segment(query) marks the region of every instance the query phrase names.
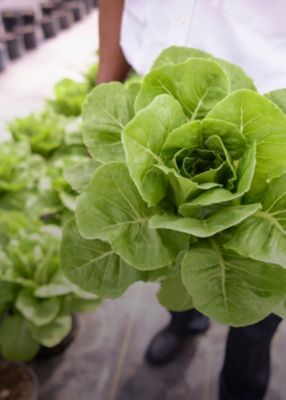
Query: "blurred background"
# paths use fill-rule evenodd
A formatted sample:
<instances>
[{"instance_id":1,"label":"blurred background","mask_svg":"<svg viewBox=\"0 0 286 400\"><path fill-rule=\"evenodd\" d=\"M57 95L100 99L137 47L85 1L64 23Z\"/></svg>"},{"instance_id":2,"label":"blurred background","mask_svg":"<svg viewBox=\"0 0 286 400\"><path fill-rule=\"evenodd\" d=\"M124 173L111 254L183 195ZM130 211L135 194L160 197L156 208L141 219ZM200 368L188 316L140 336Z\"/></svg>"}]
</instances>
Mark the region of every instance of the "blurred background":
<instances>
[{"instance_id":1,"label":"blurred background","mask_svg":"<svg viewBox=\"0 0 286 400\"><path fill-rule=\"evenodd\" d=\"M49 127L32 144L32 153L40 156L45 163L39 187L29 180L33 193L33 199L23 192L20 186L13 188L13 202L8 189L0 191L0 244L8 246L7 254L18 261L8 234L17 231L21 211L30 224L34 213L40 215L42 222L60 227L72 209L73 193L57 180L64 167L58 167L58 160L63 160L63 154L74 157L81 157L78 123L82 102L95 83L98 41L98 13L95 0L70 1L66 0L0 0L0 156L4 162L6 140L15 140L10 152L21 146L21 135L32 126ZM48 333L35 329L38 340L37 344L27 341L19 351L22 358L33 358L26 364L35 389L34 373L39 382L38 398L42 400L186 400L213 400L217 398L218 376L222 365L227 327L213 324L207 333L199 338L186 341L183 353L176 361L162 368L149 367L144 360L145 350L154 334L168 322L168 314L156 301L157 284L135 284L120 300L108 301L95 311L98 301L63 285L55 272L50 281L39 285L38 298L54 299L53 290L60 290L66 304L74 304L65 315L68 329L58 337L62 320L50 326L44 324ZM273 372L266 400L284 400L286 394L284 351L286 344L286 326L283 321L275 338L273 346ZM25 302L14 304L13 296L4 302L4 287L0 283L0 312L12 315L16 307L18 318L13 320L12 332L6 340L12 350L22 339L21 323L23 318L38 327L41 314L31 317L31 309L36 314L34 304L29 308ZM0 363L0 400L28 400L33 398L26 378L26 398L11 389L22 372L7 368L2 359ZM41 247L42 260L49 251L44 233L27 245L19 238L17 244L23 246L23 254L30 257L27 262L37 264L34 248ZM61 144L53 143L49 129L53 117L52 131L59 129L62 136ZM9 210L11 219L7 222L1 210ZM34 345L34 355L26 354L28 347ZM33 225L37 232L44 232L43 227ZM44 351L53 348L56 342L59 346L54 352ZM56 337L52 343L47 340L46 335ZM16 282L24 285L22 275ZM24 157L29 158L32 154L24 152ZM21 160L22 155L15 159L18 164ZM32 113L32 121L25 118ZM34 275L24 279L33 281ZM23 179L23 169L18 180ZM74 160L67 157L68 163ZM5 386L9 381L10 389ZM52 144L46 147L49 140Z\"/></svg>"}]
</instances>

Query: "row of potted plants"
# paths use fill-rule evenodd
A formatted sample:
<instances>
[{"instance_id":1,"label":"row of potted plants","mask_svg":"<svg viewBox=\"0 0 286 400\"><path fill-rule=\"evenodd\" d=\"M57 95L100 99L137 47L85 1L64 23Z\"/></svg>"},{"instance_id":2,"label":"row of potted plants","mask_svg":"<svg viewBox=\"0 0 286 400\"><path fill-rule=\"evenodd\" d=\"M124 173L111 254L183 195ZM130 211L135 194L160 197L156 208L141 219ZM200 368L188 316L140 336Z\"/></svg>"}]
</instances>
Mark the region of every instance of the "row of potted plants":
<instances>
[{"instance_id":1,"label":"row of potted plants","mask_svg":"<svg viewBox=\"0 0 286 400\"><path fill-rule=\"evenodd\" d=\"M50 356L70 342L75 324L73 316L77 312L94 310L101 301L99 297L86 293L67 281L59 267L58 248L63 224L75 208L75 193L63 176L63 172L68 166L72 170L78 162L88 161L88 156L81 139L81 106L92 85L90 77L91 72L87 70L81 82L64 79L55 86L55 97L47 102L47 107L39 114L34 114L12 121L8 126L12 140L1 144L0 151L0 336L0 354L3 359L14 361L27 361L37 357ZM91 67L92 74L96 74L96 66Z\"/></svg>"},{"instance_id":2,"label":"row of potted plants","mask_svg":"<svg viewBox=\"0 0 286 400\"><path fill-rule=\"evenodd\" d=\"M19 58L27 51L35 49L40 43L42 38L49 39L55 37L61 31L70 28L75 22L79 21L83 18L96 6L96 2L92 0L46 0L40 4L38 12L32 8L16 9L18 8L8 9L4 9L1 13L3 24L3 30L0 24L0 72L6 68L8 60L14 60Z\"/></svg>"}]
</instances>

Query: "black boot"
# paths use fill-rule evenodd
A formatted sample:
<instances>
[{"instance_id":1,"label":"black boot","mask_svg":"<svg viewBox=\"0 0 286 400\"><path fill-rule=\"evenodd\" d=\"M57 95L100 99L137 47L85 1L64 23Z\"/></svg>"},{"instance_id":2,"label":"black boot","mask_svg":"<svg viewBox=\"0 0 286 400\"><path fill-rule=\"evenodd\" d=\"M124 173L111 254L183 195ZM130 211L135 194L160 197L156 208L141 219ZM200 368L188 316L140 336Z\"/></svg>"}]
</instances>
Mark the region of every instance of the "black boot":
<instances>
[{"instance_id":1,"label":"black boot","mask_svg":"<svg viewBox=\"0 0 286 400\"><path fill-rule=\"evenodd\" d=\"M158 332L152 340L145 354L146 361L152 365L157 366L162 366L172 361L180 352L183 346L185 338L192 335L197 335L206 332L210 325L209 319L199 312L193 309L185 312L171 312L171 320L168 326Z\"/></svg>"}]
</instances>

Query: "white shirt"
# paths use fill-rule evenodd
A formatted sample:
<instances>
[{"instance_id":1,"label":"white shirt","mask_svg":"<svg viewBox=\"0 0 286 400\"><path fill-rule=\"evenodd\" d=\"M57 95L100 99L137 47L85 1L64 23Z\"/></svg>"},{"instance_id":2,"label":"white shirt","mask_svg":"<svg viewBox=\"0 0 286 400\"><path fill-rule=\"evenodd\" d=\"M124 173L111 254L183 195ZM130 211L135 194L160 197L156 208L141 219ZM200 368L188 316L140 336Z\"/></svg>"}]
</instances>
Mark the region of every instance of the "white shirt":
<instances>
[{"instance_id":1,"label":"white shirt","mask_svg":"<svg viewBox=\"0 0 286 400\"><path fill-rule=\"evenodd\" d=\"M139 74L145 74L150 68L153 62L163 49L173 45L192 47L200 49L239 65L248 73L261 93L280 88L286 88L286 0L125 0L121 32L121 45L128 61Z\"/></svg>"}]
</instances>

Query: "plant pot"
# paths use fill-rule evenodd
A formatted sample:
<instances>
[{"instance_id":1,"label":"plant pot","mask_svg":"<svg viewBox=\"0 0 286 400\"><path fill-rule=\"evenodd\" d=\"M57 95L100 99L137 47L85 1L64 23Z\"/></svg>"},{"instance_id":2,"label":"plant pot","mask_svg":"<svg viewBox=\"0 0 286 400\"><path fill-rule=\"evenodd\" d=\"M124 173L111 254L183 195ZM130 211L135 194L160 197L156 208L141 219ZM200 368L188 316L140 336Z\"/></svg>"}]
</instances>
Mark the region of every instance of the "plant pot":
<instances>
[{"instance_id":1,"label":"plant pot","mask_svg":"<svg viewBox=\"0 0 286 400\"><path fill-rule=\"evenodd\" d=\"M76 22L82 20L85 15L85 8L83 3L81 2L75 1L71 1L66 4L65 3L65 8L73 13L74 19Z\"/></svg>"},{"instance_id":2,"label":"plant pot","mask_svg":"<svg viewBox=\"0 0 286 400\"><path fill-rule=\"evenodd\" d=\"M18 27L15 31L15 33L21 37L22 37L23 42L26 50L30 50L35 49L38 45L38 41L36 27L32 25L33 26L28 26Z\"/></svg>"},{"instance_id":3,"label":"plant pot","mask_svg":"<svg viewBox=\"0 0 286 400\"><path fill-rule=\"evenodd\" d=\"M55 9L58 10L62 10L64 5L64 2L61 0L53 0L52 3Z\"/></svg>"},{"instance_id":4,"label":"plant pot","mask_svg":"<svg viewBox=\"0 0 286 400\"><path fill-rule=\"evenodd\" d=\"M44 346L41 347L35 358L35 360L46 360L52 358L61 354L70 346L76 337L79 327L78 322L76 316L72 316L72 326L71 330L67 336L57 345L53 347L49 348Z\"/></svg>"},{"instance_id":5,"label":"plant pot","mask_svg":"<svg viewBox=\"0 0 286 400\"><path fill-rule=\"evenodd\" d=\"M52 14L55 10L55 8L53 4L49 2L46 2L41 4L41 8L43 16L51 16Z\"/></svg>"},{"instance_id":6,"label":"plant pot","mask_svg":"<svg viewBox=\"0 0 286 400\"><path fill-rule=\"evenodd\" d=\"M22 364L0 361L0 400L38 400L38 381L35 374L32 369Z\"/></svg>"},{"instance_id":7,"label":"plant pot","mask_svg":"<svg viewBox=\"0 0 286 400\"><path fill-rule=\"evenodd\" d=\"M12 10L4 10L3 12L2 10L2 15L3 25L6 32L13 32L14 28L18 26L22 26L24 22L23 23L23 19L21 15L18 11Z\"/></svg>"},{"instance_id":8,"label":"plant pot","mask_svg":"<svg viewBox=\"0 0 286 400\"><path fill-rule=\"evenodd\" d=\"M83 2L85 6L86 12L89 13L91 12L94 7L94 5L93 0L83 0Z\"/></svg>"},{"instance_id":9,"label":"plant pot","mask_svg":"<svg viewBox=\"0 0 286 400\"><path fill-rule=\"evenodd\" d=\"M42 28L45 39L49 39L54 37L58 34L59 30L59 24L57 19L51 16L46 16L48 17L44 17L41 23Z\"/></svg>"},{"instance_id":10,"label":"plant pot","mask_svg":"<svg viewBox=\"0 0 286 400\"><path fill-rule=\"evenodd\" d=\"M36 22L36 17L33 9L23 9L20 13L22 17L23 23L23 24L27 26L34 25Z\"/></svg>"},{"instance_id":11,"label":"plant pot","mask_svg":"<svg viewBox=\"0 0 286 400\"><path fill-rule=\"evenodd\" d=\"M1 44L0 45L0 72L4 71L6 67L6 63L7 63L5 47Z\"/></svg>"},{"instance_id":12,"label":"plant pot","mask_svg":"<svg viewBox=\"0 0 286 400\"><path fill-rule=\"evenodd\" d=\"M73 13L69 12L66 10L60 10L53 13L54 17L58 19L59 26L61 30L67 29L71 27L73 25L74 21Z\"/></svg>"},{"instance_id":13,"label":"plant pot","mask_svg":"<svg viewBox=\"0 0 286 400\"><path fill-rule=\"evenodd\" d=\"M7 33L2 36L0 40L6 47L8 55L10 59L11 60L15 60L19 58L23 55L24 51L24 48L23 43L21 37L20 37L13 33Z\"/></svg>"}]
</instances>

